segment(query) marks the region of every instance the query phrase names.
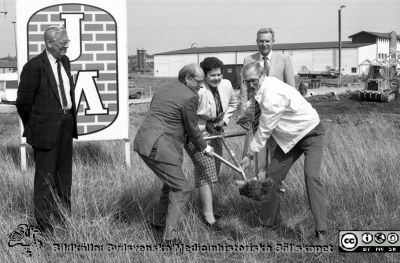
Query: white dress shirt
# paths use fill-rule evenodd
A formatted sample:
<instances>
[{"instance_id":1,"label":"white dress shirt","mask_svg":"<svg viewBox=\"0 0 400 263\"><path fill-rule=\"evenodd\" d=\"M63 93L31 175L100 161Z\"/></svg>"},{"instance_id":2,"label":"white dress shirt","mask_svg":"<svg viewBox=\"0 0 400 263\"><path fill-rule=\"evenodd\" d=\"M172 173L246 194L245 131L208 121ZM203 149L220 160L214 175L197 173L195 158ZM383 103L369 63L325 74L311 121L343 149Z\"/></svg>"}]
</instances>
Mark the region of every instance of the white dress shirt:
<instances>
[{"instance_id":1,"label":"white dress shirt","mask_svg":"<svg viewBox=\"0 0 400 263\"><path fill-rule=\"evenodd\" d=\"M250 145L250 149L254 152L259 152L264 146L269 137L273 136L277 143L285 153L289 152L300 140L319 124L320 120L318 114L309 102L307 102L299 92L291 86L274 77L267 77L260 79L261 86L254 97L260 105L261 114L257 131Z\"/></svg>"},{"instance_id":2,"label":"white dress shirt","mask_svg":"<svg viewBox=\"0 0 400 263\"><path fill-rule=\"evenodd\" d=\"M68 76L66 72L62 63L60 63L61 67L61 73L63 81L65 93L67 101L67 106L62 109L71 109L72 107L72 103L70 93L70 85ZM55 77L59 94L60 102L62 106L63 107L62 102L62 98L60 88L58 75L57 70L57 63L56 58L46 50L47 55L53 72L54 77Z\"/></svg>"}]
</instances>

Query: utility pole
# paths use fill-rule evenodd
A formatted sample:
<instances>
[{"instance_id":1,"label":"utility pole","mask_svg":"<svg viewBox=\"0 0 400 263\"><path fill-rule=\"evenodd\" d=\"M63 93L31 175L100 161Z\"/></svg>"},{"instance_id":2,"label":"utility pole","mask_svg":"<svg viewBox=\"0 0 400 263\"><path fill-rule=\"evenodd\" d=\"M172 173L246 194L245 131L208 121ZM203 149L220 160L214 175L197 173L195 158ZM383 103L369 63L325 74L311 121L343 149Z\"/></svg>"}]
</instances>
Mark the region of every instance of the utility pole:
<instances>
[{"instance_id":1,"label":"utility pole","mask_svg":"<svg viewBox=\"0 0 400 263\"><path fill-rule=\"evenodd\" d=\"M14 31L14 35L15 49L15 53L17 58L18 58L17 53L17 45L16 30L16 21L14 21L10 23L14 24L13 25Z\"/></svg>"},{"instance_id":2,"label":"utility pole","mask_svg":"<svg viewBox=\"0 0 400 263\"><path fill-rule=\"evenodd\" d=\"M339 55L338 59L339 65L339 86L342 86L342 76L341 53L342 46L341 39L341 13L342 9L346 7L345 5L341 5L339 9L338 10L338 26L339 50Z\"/></svg>"}]
</instances>

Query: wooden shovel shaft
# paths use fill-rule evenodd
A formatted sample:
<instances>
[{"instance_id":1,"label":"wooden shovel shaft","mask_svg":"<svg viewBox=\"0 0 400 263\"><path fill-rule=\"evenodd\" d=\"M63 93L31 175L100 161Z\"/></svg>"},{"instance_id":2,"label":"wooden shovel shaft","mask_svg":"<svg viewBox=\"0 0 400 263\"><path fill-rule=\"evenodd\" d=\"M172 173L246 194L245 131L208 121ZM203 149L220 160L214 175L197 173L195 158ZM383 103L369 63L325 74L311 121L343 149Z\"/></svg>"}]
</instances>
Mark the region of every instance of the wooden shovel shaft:
<instances>
[{"instance_id":1,"label":"wooden shovel shaft","mask_svg":"<svg viewBox=\"0 0 400 263\"><path fill-rule=\"evenodd\" d=\"M240 173L244 180L244 182L248 180L240 163L237 159L234 152L231 150L226 141L225 138L235 137L239 136L243 136L248 134L248 132L240 132L238 133L215 135L204 137L205 140L219 139L221 140L223 145L227 151L229 155L235 164L233 164L219 155L214 152L213 155L216 158L233 169L237 172Z\"/></svg>"},{"instance_id":2,"label":"wooden shovel shaft","mask_svg":"<svg viewBox=\"0 0 400 263\"><path fill-rule=\"evenodd\" d=\"M227 151L229 155L235 164L240 170L242 172L240 172L244 180L248 179L247 178L242 167L240 163L237 159L234 152L233 151L228 145L224 137L222 137L221 140Z\"/></svg>"},{"instance_id":3,"label":"wooden shovel shaft","mask_svg":"<svg viewBox=\"0 0 400 263\"><path fill-rule=\"evenodd\" d=\"M248 133L246 132L239 132L237 133L225 134L217 135L213 135L204 137L204 139L209 140L221 138L228 138L242 136L244 136Z\"/></svg>"},{"instance_id":4,"label":"wooden shovel shaft","mask_svg":"<svg viewBox=\"0 0 400 263\"><path fill-rule=\"evenodd\" d=\"M214 157L222 162L239 173L242 173L242 170L227 160L225 159L221 156L214 152L213 153L213 157Z\"/></svg>"}]
</instances>

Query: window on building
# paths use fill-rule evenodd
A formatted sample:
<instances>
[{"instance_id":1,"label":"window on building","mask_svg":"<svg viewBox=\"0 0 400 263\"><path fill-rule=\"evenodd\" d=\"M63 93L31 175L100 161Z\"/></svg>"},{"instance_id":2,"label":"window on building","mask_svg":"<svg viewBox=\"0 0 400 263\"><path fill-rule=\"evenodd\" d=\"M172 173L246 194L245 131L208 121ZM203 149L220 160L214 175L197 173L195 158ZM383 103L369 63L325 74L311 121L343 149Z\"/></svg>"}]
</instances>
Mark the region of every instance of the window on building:
<instances>
[{"instance_id":1,"label":"window on building","mask_svg":"<svg viewBox=\"0 0 400 263\"><path fill-rule=\"evenodd\" d=\"M357 73L357 68L356 67L352 67L351 69L351 73Z\"/></svg>"}]
</instances>

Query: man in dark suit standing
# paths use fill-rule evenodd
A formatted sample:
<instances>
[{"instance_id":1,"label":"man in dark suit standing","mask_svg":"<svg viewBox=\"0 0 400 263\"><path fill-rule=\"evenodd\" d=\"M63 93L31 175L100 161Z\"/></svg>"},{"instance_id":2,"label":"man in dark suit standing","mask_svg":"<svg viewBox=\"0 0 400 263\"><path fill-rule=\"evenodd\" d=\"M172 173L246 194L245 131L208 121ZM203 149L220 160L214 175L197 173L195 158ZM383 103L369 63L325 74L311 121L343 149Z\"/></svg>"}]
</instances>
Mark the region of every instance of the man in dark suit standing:
<instances>
[{"instance_id":1,"label":"man in dark suit standing","mask_svg":"<svg viewBox=\"0 0 400 263\"><path fill-rule=\"evenodd\" d=\"M71 207L72 161L72 144L73 138L77 138L76 110L73 79L71 75L69 58L65 55L68 47L69 41L66 29L60 26L51 26L44 32L44 38L46 50L26 63L21 73L16 102L18 112L24 126L23 136L27 138L27 143L33 147L35 164L34 193L34 211L38 228L43 232L53 233L52 218L62 223L65 213L70 213Z\"/></svg>"},{"instance_id":2,"label":"man in dark suit standing","mask_svg":"<svg viewBox=\"0 0 400 263\"><path fill-rule=\"evenodd\" d=\"M244 58L243 66L244 66L253 62L258 62L264 69L264 73L266 76L275 77L288 84L295 87L295 80L293 70L289 56L272 50L275 41L273 28L260 28L257 33L257 37L256 41L259 51L251 55ZM256 160L256 168L258 173L268 168L268 150L270 149L272 155L273 148L276 147L276 143L271 138L264 148L257 153ZM249 98L248 93L249 91L246 85L242 84L240 92L241 112L244 112L244 106L248 101ZM258 119L261 112L256 101L254 109L255 110L253 122L253 132L256 132L258 125ZM239 123L244 123L249 120L239 119ZM246 138L246 141L250 141L250 138Z\"/></svg>"},{"instance_id":3,"label":"man in dark suit standing","mask_svg":"<svg viewBox=\"0 0 400 263\"><path fill-rule=\"evenodd\" d=\"M184 207L189 198L192 189L182 169L184 142L189 140L193 143L197 150L212 157L213 148L207 144L203 138L198 125L197 111L199 102L198 95L198 91L204 79L204 73L198 64L190 64L185 66L179 71L178 80L172 81L166 84L155 93L151 102L149 112L147 116L143 121L136 135L134 142L134 149L140 156L147 165L164 183L158 206L157 206L154 218L151 223L152 227L160 230L164 228L163 241L167 244L171 244L182 243L175 235L175 230Z\"/></svg>"}]
</instances>

